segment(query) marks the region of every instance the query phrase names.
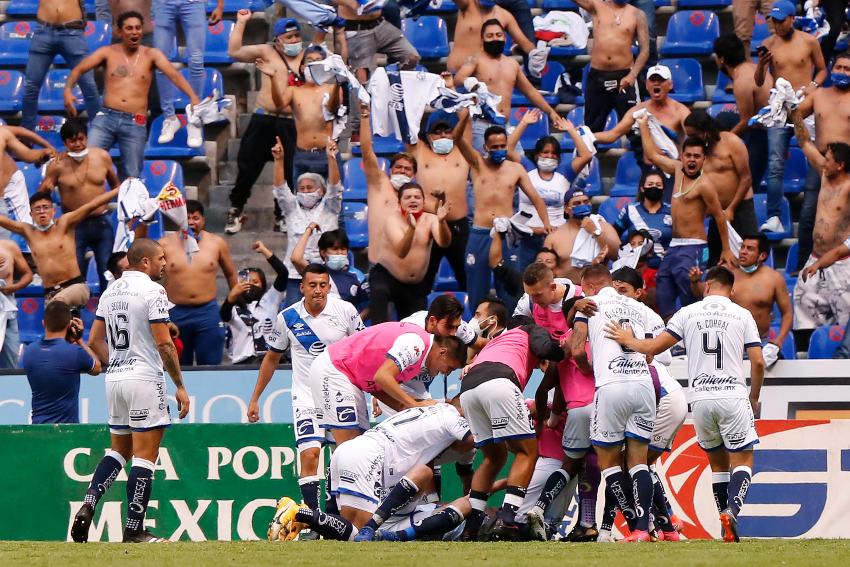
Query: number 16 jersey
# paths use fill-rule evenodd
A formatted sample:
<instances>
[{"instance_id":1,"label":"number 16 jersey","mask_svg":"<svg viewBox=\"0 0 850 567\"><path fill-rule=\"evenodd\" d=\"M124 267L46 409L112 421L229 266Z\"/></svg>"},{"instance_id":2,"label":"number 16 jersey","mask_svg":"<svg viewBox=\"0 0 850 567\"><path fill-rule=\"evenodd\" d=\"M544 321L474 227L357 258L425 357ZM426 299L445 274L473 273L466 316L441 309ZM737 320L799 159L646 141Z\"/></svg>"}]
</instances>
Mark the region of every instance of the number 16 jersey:
<instances>
[{"instance_id":1,"label":"number 16 jersey","mask_svg":"<svg viewBox=\"0 0 850 567\"><path fill-rule=\"evenodd\" d=\"M113 283L101 297L96 312L97 319L104 321L109 352L109 360L105 380L109 382L127 380L164 381L163 364L151 331L150 323L165 323L169 321L169 302L164 288L142 272L128 270L123 273L122 277Z\"/></svg>"}]
</instances>

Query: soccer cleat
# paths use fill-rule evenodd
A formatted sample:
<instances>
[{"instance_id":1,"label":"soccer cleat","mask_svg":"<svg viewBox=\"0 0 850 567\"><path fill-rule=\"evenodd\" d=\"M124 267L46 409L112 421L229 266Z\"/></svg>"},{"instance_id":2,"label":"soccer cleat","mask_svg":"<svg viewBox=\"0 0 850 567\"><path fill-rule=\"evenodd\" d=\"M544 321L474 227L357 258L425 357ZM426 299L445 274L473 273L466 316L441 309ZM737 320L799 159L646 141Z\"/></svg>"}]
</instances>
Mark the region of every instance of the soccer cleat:
<instances>
[{"instance_id":1,"label":"soccer cleat","mask_svg":"<svg viewBox=\"0 0 850 567\"><path fill-rule=\"evenodd\" d=\"M168 539L160 538L155 536L147 530L133 531L129 531L125 530L123 536L123 543L167 543Z\"/></svg>"},{"instance_id":2,"label":"soccer cleat","mask_svg":"<svg viewBox=\"0 0 850 567\"><path fill-rule=\"evenodd\" d=\"M400 542L402 541L397 534L397 532L389 530L379 530L375 535L375 541L387 541Z\"/></svg>"},{"instance_id":3,"label":"soccer cleat","mask_svg":"<svg viewBox=\"0 0 850 567\"><path fill-rule=\"evenodd\" d=\"M489 541L518 541L521 539L520 528L519 524L506 522L501 519L498 519L489 533Z\"/></svg>"},{"instance_id":4,"label":"soccer cleat","mask_svg":"<svg viewBox=\"0 0 850 567\"><path fill-rule=\"evenodd\" d=\"M723 528L723 538L726 543L736 543L740 541L738 529L737 519L728 507L727 509L720 514L720 521Z\"/></svg>"},{"instance_id":5,"label":"soccer cleat","mask_svg":"<svg viewBox=\"0 0 850 567\"><path fill-rule=\"evenodd\" d=\"M639 530L633 530L629 536L619 542L622 543L647 542L651 542L651 536L647 531Z\"/></svg>"},{"instance_id":6,"label":"soccer cleat","mask_svg":"<svg viewBox=\"0 0 850 567\"><path fill-rule=\"evenodd\" d=\"M359 530L353 541L360 542L373 541L375 537L375 530L371 527L365 526Z\"/></svg>"},{"instance_id":7,"label":"soccer cleat","mask_svg":"<svg viewBox=\"0 0 850 567\"><path fill-rule=\"evenodd\" d=\"M277 504L276 511L269 525L267 536L269 541L275 541L279 539L283 540L287 535L288 526L292 521L299 508L295 501L288 497L282 497Z\"/></svg>"},{"instance_id":8,"label":"soccer cleat","mask_svg":"<svg viewBox=\"0 0 850 567\"><path fill-rule=\"evenodd\" d=\"M228 209L225 231L226 234L235 234L241 231L244 218L241 210L235 207L232 207Z\"/></svg>"},{"instance_id":9,"label":"soccer cleat","mask_svg":"<svg viewBox=\"0 0 850 567\"><path fill-rule=\"evenodd\" d=\"M600 533L595 524L589 527L585 527L577 524L562 541L575 542L592 542L597 541Z\"/></svg>"},{"instance_id":10,"label":"soccer cleat","mask_svg":"<svg viewBox=\"0 0 850 567\"><path fill-rule=\"evenodd\" d=\"M777 216L771 216L766 222L761 225L759 230L762 232L767 232L778 233L785 232L784 228L779 217Z\"/></svg>"},{"instance_id":11,"label":"soccer cleat","mask_svg":"<svg viewBox=\"0 0 850 567\"><path fill-rule=\"evenodd\" d=\"M596 541L600 543L613 543L617 541L613 536L612 532L610 530L606 530L602 529L604 530L599 530L598 535Z\"/></svg>"},{"instance_id":12,"label":"soccer cleat","mask_svg":"<svg viewBox=\"0 0 850 567\"><path fill-rule=\"evenodd\" d=\"M676 514L672 514L669 519L670 523L677 532L681 532L684 527L684 523Z\"/></svg>"},{"instance_id":13,"label":"soccer cleat","mask_svg":"<svg viewBox=\"0 0 850 567\"><path fill-rule=\"evenodd\" d=\"M166 144L172 142L176 133L181 127L180 121L175 115L167 118L163 121L162 130L160 135L157 140L158 144Z\"/></svg>"},{"instance_id":14,"label":"soccer cleat","mask_svg":"<svg viewBox=\"0 0 850 567\"><path fill-rule=\"evenodd\" d=\"M88 541L89 529L93 519L94 513L93 507L88 503L84 503L80 508L75 516L71 531L71 536L73 541L79 543L85 543Z\"/></svg>"},{"instance_id":15,"label":"soccer cleat","mask_svg":"<svg viewBox=\"0 0 850 567\"><path fill-rule=\"evenodd\" d=\"M527 521L530 534L532 540L541 541L547 541L547 535L543 512L541 509L535 506L527 514Z\"/></svg>"},{"instance_id":16,"label":"soccer cleat","mask_svg":"<svg viewBox=\"0 0 850 567\"><path fill-rule=\"evenodd\" d=\"M660 542L661 541L666 541L677 542L681 541L681 537L678 531L672 530L674 531L669 531L665 532L665 531L658 532Z\"/></svg>"}]
</instances>

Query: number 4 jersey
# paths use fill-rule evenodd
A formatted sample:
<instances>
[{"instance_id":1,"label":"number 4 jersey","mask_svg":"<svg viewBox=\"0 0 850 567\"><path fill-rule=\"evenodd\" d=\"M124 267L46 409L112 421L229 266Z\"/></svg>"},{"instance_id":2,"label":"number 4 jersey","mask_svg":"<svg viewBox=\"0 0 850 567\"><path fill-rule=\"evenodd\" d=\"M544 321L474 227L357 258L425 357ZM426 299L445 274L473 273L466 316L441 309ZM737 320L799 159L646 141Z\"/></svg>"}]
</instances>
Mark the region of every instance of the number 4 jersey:
<instances>
[{"instance_id":1,"label":"number 4 jersey","mask_svg":"<svg viewBox=\"0 0 850 567\"><path fill-rule=\"evenodd\" d=\"M668 322L666 331L679 340L683 340L688 354L689 402L707 399L730 398L747 398L749 394L744 376L743 357L745 349L761 345L761 339L755 322L750 312L725 297L713 295L679 310Z\"/></svg>"},{"instance_id":2,"label":"number 4 jersey","mask_svg":"<svg viewBox=\"0 0 850 567\"><path fill-rule=\"evenodd\" d=\"M118 280L113 283L101 297L96 312L97 319L104 321L109 349L109 362L106 372L106 382L128 380L164 381L163 364L151 331L151 323L165 323L169 321L169 302L165 289L142 272L127 270Z\"/></svg>"}]
</instances>

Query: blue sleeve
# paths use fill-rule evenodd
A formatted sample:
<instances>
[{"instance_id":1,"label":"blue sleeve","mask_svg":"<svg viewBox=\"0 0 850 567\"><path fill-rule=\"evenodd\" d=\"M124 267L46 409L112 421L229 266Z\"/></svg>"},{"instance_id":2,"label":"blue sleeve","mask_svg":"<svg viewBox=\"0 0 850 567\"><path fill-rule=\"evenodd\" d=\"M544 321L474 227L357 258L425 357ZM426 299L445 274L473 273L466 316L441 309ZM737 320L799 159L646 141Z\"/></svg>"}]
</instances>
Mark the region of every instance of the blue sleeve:
<instances>
[{"instance_id":1,"label":"blue sleeve","mask_svg":"<svg viewBox=\"0 0 850 567\"><path fill-rule=\"evenodd\" d=\"M94 364L94 360L83 348L78 345L75 345L76 349L77 359L77 367L79 371L84 372L90 372Z\"/></svg>"},{"instance_id":2,"label":"blue sleeve","mask_svg":"<svg viewBox=\"0 0 850 567\"><path fill-rule=\"evenodd\" d=\"M530 160L524 155L523 155L521 159L521 165L527 170L525 171L530 171L536 168L536 164Z\"/></svg>"},{"instance_id":3,"label":"blue sleeve","mask_svg":"<svg viewBox=\"0 0 850 567\"><path fill-rule=\"evenodd\" d=\"M620 210L619 216L614 224L614 228L621 236L621 240L625 241L626 238L627 240L629 229L632 225L631 221L628 215L628 205Z\"/></svg>"},{"instance_id":4,"label":"blue sleeve","mask_svg":"<svg viewBox=\"0 0 850 567\"><path fill-rule=\"evenodd\" d=\"M572 185L578 175L572 168L572 161L566 162L560 167L558 171L564 176L569 184Z\"/></svg>"}]
</instances>

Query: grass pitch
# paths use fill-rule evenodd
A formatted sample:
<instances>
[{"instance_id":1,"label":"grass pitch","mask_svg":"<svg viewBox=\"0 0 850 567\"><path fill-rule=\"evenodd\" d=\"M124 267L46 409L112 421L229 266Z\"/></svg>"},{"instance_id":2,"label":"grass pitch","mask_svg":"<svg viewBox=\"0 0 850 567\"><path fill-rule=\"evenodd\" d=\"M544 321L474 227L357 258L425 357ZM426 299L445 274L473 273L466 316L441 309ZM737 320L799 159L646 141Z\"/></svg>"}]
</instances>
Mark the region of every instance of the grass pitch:
<instances>
[{"instance_id":1,"label":"grass pitch","mask_svg":"<svg viewBox=\"0 0 850 567\"><path fill-rule=\"evenodd\" d=\"M735 545L704 541L627 545L609 544L525 543L382 543L362 544L329 541L280 543L254 542L218 542L129 545L97 543L80 544L45 542L0 542L0 563L5 567L53 566L66 567L136 566L141 567L183 567L227 565L253 567L269 566L282 567L363 567L375 565L389 567L485 565L489 567L503 567L553 565L624 566L681 567L710 566L714 567L807 566L850 566L850 540L751 540Z\"/></svg>"}]
</instances>

